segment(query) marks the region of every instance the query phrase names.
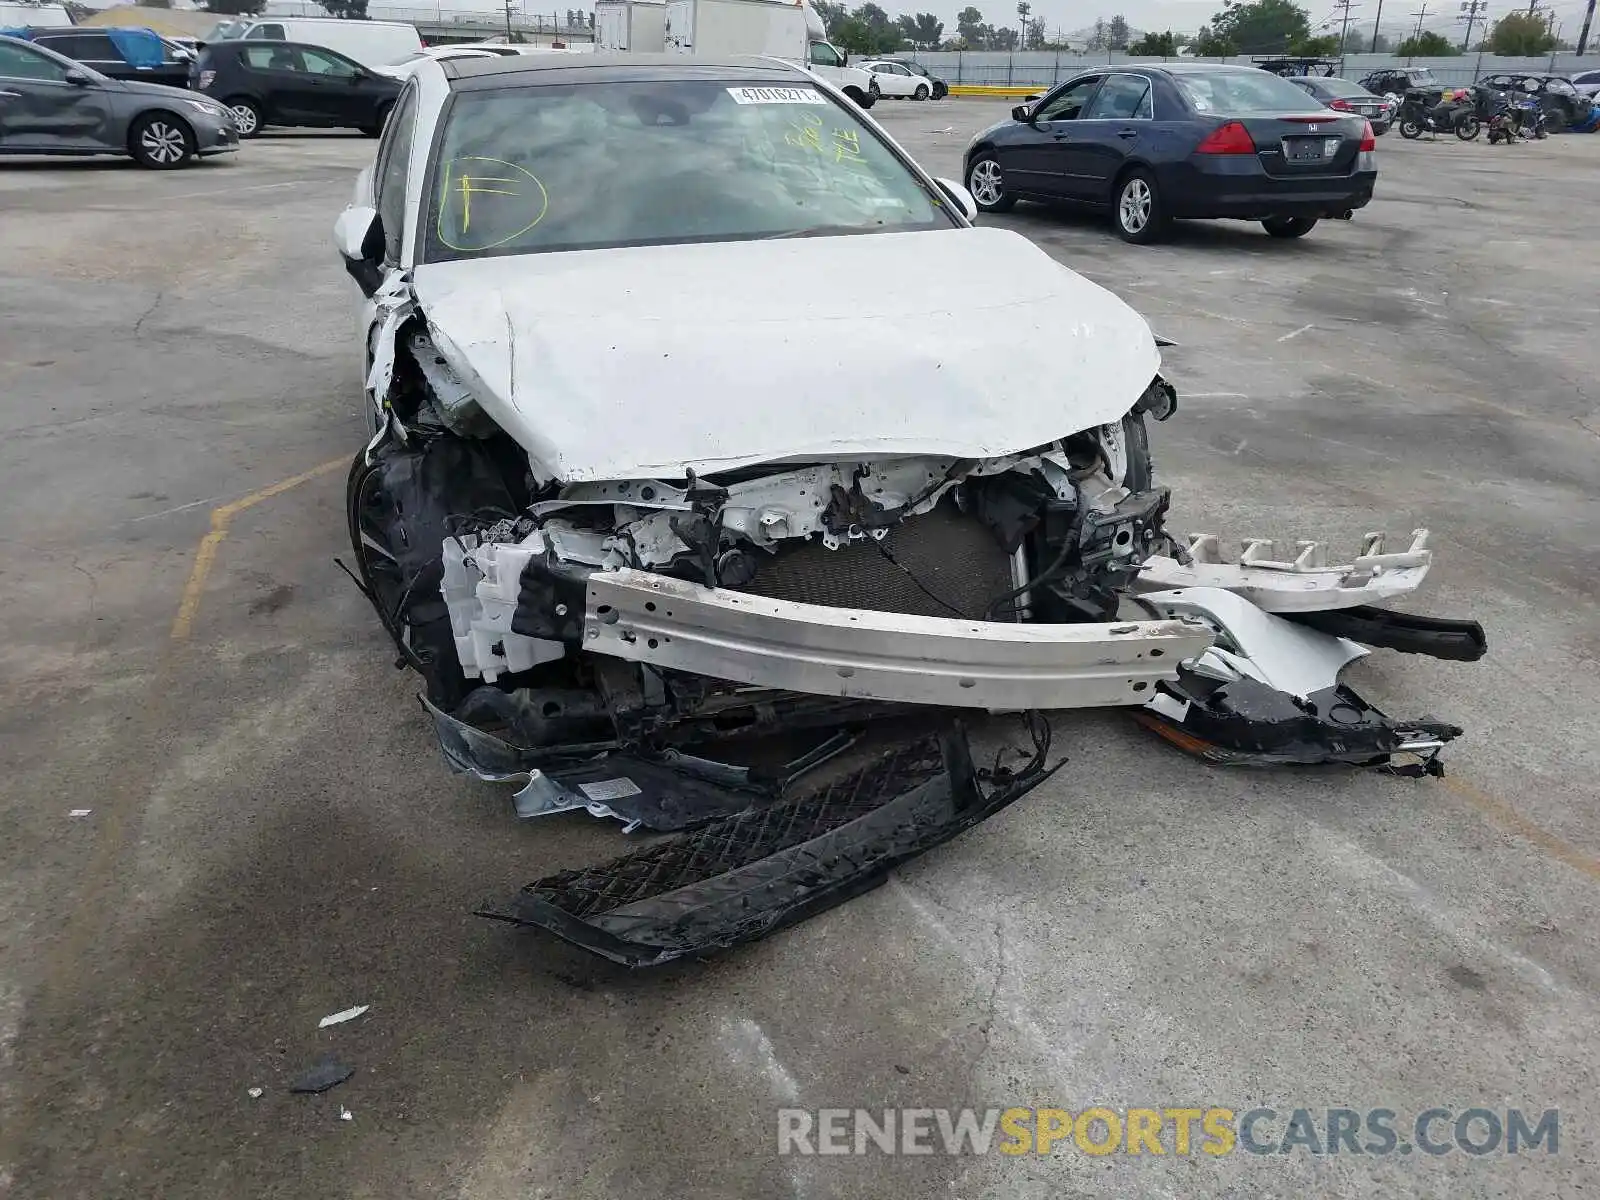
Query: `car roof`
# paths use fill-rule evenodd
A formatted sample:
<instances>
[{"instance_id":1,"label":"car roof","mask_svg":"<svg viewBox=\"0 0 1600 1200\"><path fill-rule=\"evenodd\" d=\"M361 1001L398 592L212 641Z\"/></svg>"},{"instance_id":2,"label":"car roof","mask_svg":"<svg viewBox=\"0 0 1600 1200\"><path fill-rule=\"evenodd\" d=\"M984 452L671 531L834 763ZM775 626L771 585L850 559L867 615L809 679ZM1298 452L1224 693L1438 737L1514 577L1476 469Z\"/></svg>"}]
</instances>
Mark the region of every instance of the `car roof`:
<instances>
[{"instance_id":1,"label":"car roof","mask_svg":"<svg viewBox=\"0 0 1600 1200\"><path fill-rule=\"evenodd\" d=\"M791 85L812 81L810 74L784 61L754 56L738 58L692 58L675 54L609 54L579 57L563 55L525 55L454 59L438 63L455 90L501 87L508 84L549 85L588 82L652 82L677 79L689 80L768 81L776 85Z\"/></svg>"},{"instance_id":2,"label":"car roof","mask_svg":"<svg viewBox=\"0 0 1600 1200\"><path fill-rule=\"evenodd\" d=\"M1134 70L1159 72L1174 76L1222 73L1257 76L1274 74L1253 65L1211 63L1207 62L1193 63L1165 62L1157 64L1141 63L1109 64L1105 66L1085 69L1084 74L1093 71L1108 71L1125 72Z\"/></svg>"}]
</instances>

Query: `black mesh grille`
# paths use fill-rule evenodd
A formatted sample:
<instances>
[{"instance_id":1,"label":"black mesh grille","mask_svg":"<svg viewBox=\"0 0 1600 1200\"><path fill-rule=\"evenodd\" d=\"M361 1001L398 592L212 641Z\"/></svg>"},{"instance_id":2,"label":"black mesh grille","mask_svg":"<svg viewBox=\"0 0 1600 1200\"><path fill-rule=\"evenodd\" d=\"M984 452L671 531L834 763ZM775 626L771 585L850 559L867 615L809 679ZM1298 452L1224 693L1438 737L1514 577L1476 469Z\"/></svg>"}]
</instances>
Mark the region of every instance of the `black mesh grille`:
<instances>
[{"instance_id":1,"label":"black mesh grille","mask_svg":"<svg viewBox=\"0 0 1600 1200\"><path fill-rule=\"evenodd\" d=\"M905 570L892 563L870 539L856 541L830 551L817 539L784 550L763 564L753 581L742 590L772 598L821 605L930 616L952 616L951 607L967 618L981 618L991 602L1012 589L1008 557L987 528L946 501L930 513L911 518L890 531L881 545Z\"/></svg>"},{"instance_id":2,"label":"black mesh grille","mask_svg":"<svg viewBox=\"0 0 1600 1200\"><path fill-rule=\"evenodd\" d=\"M809 840L869 813L908 789L938 776L945 769L937 739L923 739L884 757L814 795L744 812L672 841L606 863L549 876L527 886L523 891L576 917L585 918L716 877Z\"/></svg>"}]
</instances>

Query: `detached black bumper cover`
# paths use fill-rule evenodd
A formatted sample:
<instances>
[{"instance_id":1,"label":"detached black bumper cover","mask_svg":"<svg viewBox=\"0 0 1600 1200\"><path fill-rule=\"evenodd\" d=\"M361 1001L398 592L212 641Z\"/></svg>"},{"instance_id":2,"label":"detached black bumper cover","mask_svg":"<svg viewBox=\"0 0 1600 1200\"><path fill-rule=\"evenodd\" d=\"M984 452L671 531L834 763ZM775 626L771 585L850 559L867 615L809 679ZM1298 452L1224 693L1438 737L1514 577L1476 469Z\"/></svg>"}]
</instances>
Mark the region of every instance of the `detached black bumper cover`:
<instances>
[{"instance_id":1,"label":"detached black bumper cover","mask_svg":"<svg viewBox=\"0 0 1600 1200\"><path fill-rule=\"evenodd\" d=\"M557 874L527 885L507 906L479 909L479 915L541 929L616 963L652 967L687 955L702 955L751 941L855 897L883 883L893 867L939 845L1012 803L1048 777L1043 750L1018 774L985 793L979 783L964 732L959 727L904 745L815 794L744 811L684 836L605 863Z\"/></svg>"}]
</instances>

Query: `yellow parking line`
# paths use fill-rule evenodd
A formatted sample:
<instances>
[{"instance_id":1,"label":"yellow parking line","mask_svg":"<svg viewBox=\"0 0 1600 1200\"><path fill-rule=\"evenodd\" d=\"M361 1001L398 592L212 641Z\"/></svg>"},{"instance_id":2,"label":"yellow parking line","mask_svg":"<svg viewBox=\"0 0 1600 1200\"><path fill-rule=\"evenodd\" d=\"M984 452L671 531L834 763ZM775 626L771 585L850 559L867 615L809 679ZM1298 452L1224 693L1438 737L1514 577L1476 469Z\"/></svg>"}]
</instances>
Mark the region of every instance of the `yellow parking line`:
<instances>
[{"instance_id":1,"label":"yellow parking line","mask_svg":"<svg viewBox=\"0 0 1600 1200\"><path fill-rule=\"evenodd\" d=\"M188 638L202 597L205 584L221 544L225 540L231 520L241 512L309 481L348 465L350 459L342 457L324 463L299 474L273 484L212 510L209 531L201 541L171 629L171 641L182 641Z\"/></svg>"},{"instance_id":2,"label":"yellow parking line","mask_svg":"<svg viewBox=\"0 0 1600 1200\"><path fill-rule=\"evenodd\" d=\"M1600 880L1600 860L1533 822L1506 803L1455 776L1447 775L1441 781L1445 787L1490 820L1536 846L1551 857L1593 879Z\"/></svg>"}]
</instances>

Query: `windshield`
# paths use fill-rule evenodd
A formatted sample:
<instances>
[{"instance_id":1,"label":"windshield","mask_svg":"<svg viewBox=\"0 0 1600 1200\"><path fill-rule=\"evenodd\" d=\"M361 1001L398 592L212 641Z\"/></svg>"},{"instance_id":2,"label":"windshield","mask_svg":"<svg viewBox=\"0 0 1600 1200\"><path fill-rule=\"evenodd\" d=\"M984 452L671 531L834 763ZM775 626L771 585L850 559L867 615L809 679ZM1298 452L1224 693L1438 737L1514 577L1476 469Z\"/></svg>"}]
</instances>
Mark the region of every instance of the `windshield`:
<instances>
[{"instance_id":1,"label":"windshield","mask_svg":"<svg viewBox=\"0 0 1600 1200\"><path fill-rule=\"evenodd\" d=\"M1316 89L1324 94L1336 97L1367 97L1373 95L1366 88L1355 82L1336 77L1329 77L1316 80Z\"/></svg>"},{"instance_id":2,"label":"windshield","mask_svg":"<svg viewBox=\"0 0 1600 1200\"><path fill-rule=\"evenodd\" d=\"M1413 86L1429 86L1438 83L1429 68L1412 68L1407 70L1406 75Z\"/></svg>"},{"instance_id":3,"label":"windshield","mask_svg":"<svg viewBox=\"0 0 1600 1200\"><path fill-rule=\"evenodd\" d=\"M1285 79L1264 71L1243 69L1232 71L1174 73L1173 78L1197 110L1204 113L1244 114L1257 113L1304 112L1308 109L1308 97L1301 88Z\"/></svg>"},{"instance_id":4,"label":"windshield","mask_svg":"<svg viewBox=\"0 0 1600 1200\"><path fill-rule=\"evenodd\" d=\"M954 218L852 111L810 86L729 85L726 81L690 81L557 85L458 92L449 107L432 169L424 252L426 261L591 248L949 227Z\"/></svg>"}]
</instances>

